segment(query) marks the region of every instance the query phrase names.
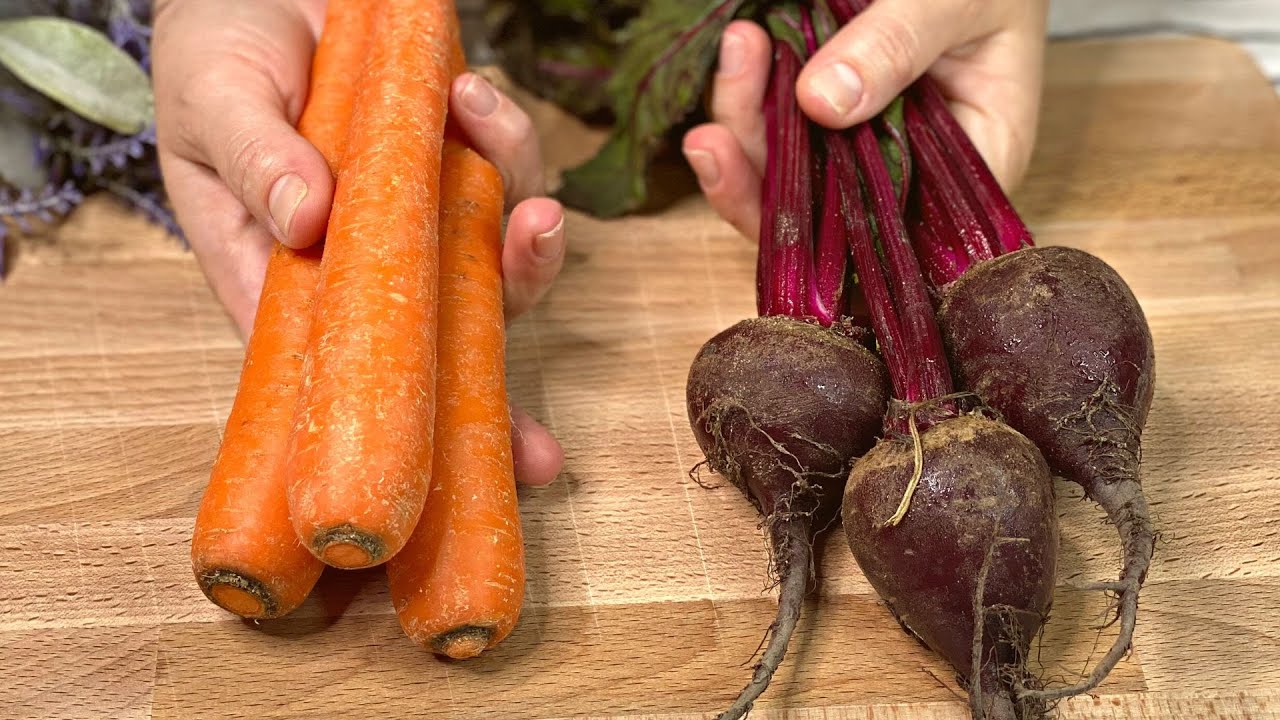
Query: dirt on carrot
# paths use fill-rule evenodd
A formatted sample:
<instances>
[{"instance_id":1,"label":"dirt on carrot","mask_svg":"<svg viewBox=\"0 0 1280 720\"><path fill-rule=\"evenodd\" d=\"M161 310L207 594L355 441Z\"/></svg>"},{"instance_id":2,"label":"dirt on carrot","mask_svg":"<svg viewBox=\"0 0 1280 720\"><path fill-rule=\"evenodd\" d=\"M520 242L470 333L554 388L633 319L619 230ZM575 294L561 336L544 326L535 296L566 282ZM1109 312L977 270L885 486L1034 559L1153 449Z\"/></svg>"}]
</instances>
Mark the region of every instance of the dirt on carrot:
<instances>
[{"instance_id":1,"label":"dirt on carrot","mask_svg":"<svg viewBox=\"0 0 1280 720\"><path fill-rule=\"evenodd\" d=\"M414 642L453 659L472 658L504 639L516 624L523 600L525 579L524 552L512 458L510 416L505 389L505 336L501 268L502 179L496 168L453 137L445 142L441 181L439 335L433 483L422 515L406 547L386 563L392 598L403 629Z\"/></svg>"},{"instance_id":2,"label":"dirt on carrot","mask_svg":"<svg viewBox=\"0 0 1280 720\"><path fill-rule=\"evenodd\" d=\"M445 0L386 0L377 6L372 42L349 133L346 158L350 171L338 179L313 321L304 366L304 379L288 464L289 504L295 531L318 558L339 568L358 568L382 563L401 549L418 521L430 483L435 409L439 211L441 154L450 86L458 70L459 22L452 2Z\"/></svg>"},{"instance_id":3,"label":"dirt on carrot","mask_svg":"<svg viewBox=\"0 0 1280 720\"><path fill-rule=\"evenodd\" d=\"M238 388L217 459L196 520L192 544L193 569L201 589L213 602L236 614L251 618L274 618L292 611L306 598L324 567L298 540L291 523L286 498L284 464L302 373L303 357L320 270L320 247L297 251L278 245L269 260L263 289ZM337 174L351 116L357 82L369 41L370 17L365 0L331 0L313 62L309 98L298 127L301 133L317 147Z\"/></svg>"}]
</instances>

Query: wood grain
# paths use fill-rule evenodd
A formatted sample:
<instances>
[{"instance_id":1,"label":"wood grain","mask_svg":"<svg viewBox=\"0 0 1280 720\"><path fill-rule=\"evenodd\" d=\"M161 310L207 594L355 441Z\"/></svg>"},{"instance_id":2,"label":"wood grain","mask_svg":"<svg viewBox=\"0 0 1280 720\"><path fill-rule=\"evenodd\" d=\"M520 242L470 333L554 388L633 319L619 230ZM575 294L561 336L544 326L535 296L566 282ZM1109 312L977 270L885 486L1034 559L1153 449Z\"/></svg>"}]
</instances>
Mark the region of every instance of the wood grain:
<instances>
[{"instance_id":1,"label":"wood grain","mask_svg":"<svg viewBox=\"0 0 1280 720\"><path fill-rule=\"evenodd\" d=\"M551 488L520 491L529 567L528 608L514 635L494 655L466 663L442 663L408 644L394 621L381 570L326 574L312 598L287 619L255 626L232 619L205 600L191 579L188 545L192 519L235 388L243 348L182 248L108 202L94 200L51 237L23 244L0 301L0 718L448 718L704 720L730 700L773 613L758 518L732 487L702 488L686 474L700 459L683 410L685 373L702 341L753 310L753 249L691 196L659 214L606 223L573 214L566 271L544 303L510 328L510 384L514 398L551 427L567 448L565 472ZM1135 650L1094 697L1073 699L1058 710L1061 718L1280 718L1280 414L1280 354L1280 103L1250 60L1235 47L1212 40L1057 43L1051 48L1041 138L1029 177L1016 198L1042 243L1079 246L1106 258L1130 282L1148 314L1157 345L1157 392L1147 433L1145 480L1162 534L1143 605ZM963 719L967 708L947 668L899 630L865 581L838 535L820 542L820 583L779 676L752 717L780 720ZM1063 549L1055 613L1039 647L1037 670L1047 678L1072 678L1109 637L1105 599L1072 586L1116 573L1115 534L1073 485L1058 483ZM548 175L578 160L600 136L531 102L548 154Z\"/></svg>"}]
</instances>

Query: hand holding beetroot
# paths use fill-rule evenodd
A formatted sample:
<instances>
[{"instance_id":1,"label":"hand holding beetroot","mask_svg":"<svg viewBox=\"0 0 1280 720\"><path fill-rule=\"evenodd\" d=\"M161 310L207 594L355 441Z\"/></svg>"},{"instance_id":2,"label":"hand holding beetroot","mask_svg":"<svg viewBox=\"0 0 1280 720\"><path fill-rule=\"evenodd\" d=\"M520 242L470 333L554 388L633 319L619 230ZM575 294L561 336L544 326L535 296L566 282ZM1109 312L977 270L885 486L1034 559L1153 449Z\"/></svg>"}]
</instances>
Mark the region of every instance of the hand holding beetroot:
<instances>
[{"instance_id":1,"label":"hand holding beetroot","mask_svg":"<svg viewBox=\"0 0 1280 720\"><path fill-rule=\"evenodd\" d=\"M989 166L950 111L932 78L917 80L880 115L844 131L823 129L802 119L794 92L799 67L866 5L854 0L788 4L767 16L775 62L762 108L767 151L761 159L758 300L761 315L786 315L818 325L851 324L862 299L894 392L879 444L853 462L843 496L843 521L851 549L863 571L905 629L950 662L968 685L973 717L1026 720L1042 716L1049 702L1095 688L1129 649L1136 620L1137 595L1149 564L1154 534L1138 479L1141 431L1151 399L1153 351L1143 312L1122 279L1100 259L1068 248L1037 248ZM1080 483L1117 526L1125 546L1122 579L1093 585L1119 596L1120 635L1095 669L1075 686L1043 689L1027 667L1028 652L1051 608L1059 539L1050 471ZM774 440L752 417L800 418L809 396L799 391L812 366L763 362L783 342L801 348L795 333L725 355L719 337L703 348L690 376L690 418L712 466L758 497L744 469L763 454L751 446L736 460L707 425L708 395L733 400L747 387L777 386L777 392L756 392L740 436L758 435L802 473L815 458ZM723 717L742 717L777 667L777 629L786 629L795 586L784 585L776 634L746 691ZM870 391L869 372L857 371L845 380L844 392ZM807 428L790 436L812 451L816 430ZM850 451L866 442L816 446ZM749 172L727 182L750 182Z\"/></svg>"}]
</instances>

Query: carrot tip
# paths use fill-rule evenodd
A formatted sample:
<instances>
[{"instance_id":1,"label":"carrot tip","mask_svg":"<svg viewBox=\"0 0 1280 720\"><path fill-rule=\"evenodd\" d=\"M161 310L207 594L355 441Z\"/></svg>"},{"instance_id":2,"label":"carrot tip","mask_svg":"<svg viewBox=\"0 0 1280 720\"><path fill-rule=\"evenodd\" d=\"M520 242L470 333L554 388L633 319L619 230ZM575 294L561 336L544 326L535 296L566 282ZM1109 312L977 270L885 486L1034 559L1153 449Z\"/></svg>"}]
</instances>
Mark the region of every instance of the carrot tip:
<instances>
[{"instance_id":1,"label":"carrot tip","mask_svg":"<svg viewBox=\"0 0 1280 720\"><path fill-rule=\"evenodd\" d=\"M472 658L478 656L488 647L493 634L492 628L477 626L464 626L436 636L432 641L432 647L437 653L456 660Z\"/></svg>"},{"instance_id":2,"label":"carrot tip","mask_svg":"<svg viewBox=\"0 0 1280 720\"><path fill-rule=\"evenodd\" d=\"M326 564L341 569L358 569L373 566L385 560L386 547L378 536L348 525L343 525L322 531L316 534L312 547L313 552Z\"/></svg>"},{"instance_id":3,"label":"carrot tip","mask_svg":"<svg viewBox=\"0 0 1280 720\"><path fill-rule=\"evenodd\" d=\"M356 545L346 543L330 545L323 550L322 558L328 565L345 569L353 569L366 567L372 564L369 552Z\"/></svg>"},{"instance_id":4,"label":"carrot tip","mask_svg":"<svg viewBox=\"0 0 1280 720\"><path fill-rule=\"evenodd\" d=\"M263 603L247 591L227 585L219 585L211 589L215 602L225 609L243 617L260 617L264 608Z\"/></svg>"},{"instance_id":5,"label":"carrot tip","mask_svg":"<svg viewBox=\"0 0 1280 720\"><path fill-rule=\"evenodd\" d=\"M242 617L258 619L276 617L278 606L265 585L256 579L231 570L218 570L203 574L200 583L206 594L213 602L226 610Z\"/></svg>"}]
</instances>

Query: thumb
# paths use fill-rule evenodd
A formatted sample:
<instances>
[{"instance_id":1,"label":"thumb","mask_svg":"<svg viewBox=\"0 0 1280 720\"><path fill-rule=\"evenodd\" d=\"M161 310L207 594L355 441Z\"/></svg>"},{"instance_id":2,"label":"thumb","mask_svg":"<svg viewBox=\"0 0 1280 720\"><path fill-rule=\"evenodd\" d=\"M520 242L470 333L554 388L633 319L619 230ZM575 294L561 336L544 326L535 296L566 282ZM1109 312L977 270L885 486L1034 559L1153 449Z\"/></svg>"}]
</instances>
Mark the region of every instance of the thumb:
<instances>
[{"instance_id":1,"label":"thumb","mask_svg":"<svg viewBox=\"0 0 1280 720\"><path fill-rule=\"evenodd\" d=\"M197 94L185 110L189 119L179 126L193 129L187 143L194 160L212 167L249 212L281 242L297 249L318 242L323 233L332 201L334 182L327 162L317 149L297 132L286 116L286 103L270 82L260 75L247 72L240 77L226 78L217 84L209 83L210 91ZM235 88L234 93L220 88Z\"/></svg>"},{"instance_id":2,"label":"thumb","mask_svg":"<svg viewBox=\"0 0 1280 720\"><path fill-rule=\"evenodd\" d=\"M985 15L987 7L996 3L961 0L877 0L852 20L812 57L798 79L797 98L801 107L816 123L833 128L844 128L869 119L886 107L891 100L922 74L945 52L979 36L991 22Z\"/></svg>"}]
</instances>

